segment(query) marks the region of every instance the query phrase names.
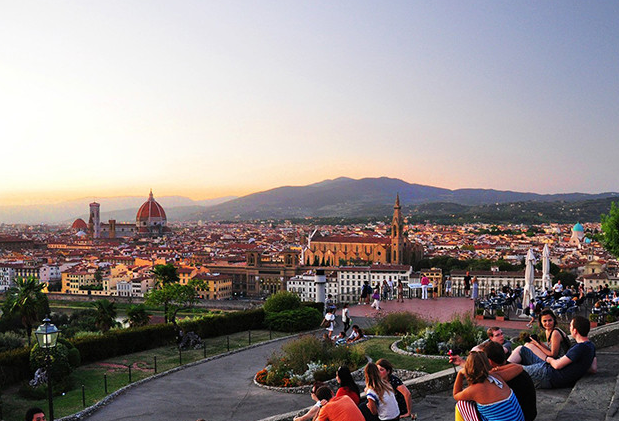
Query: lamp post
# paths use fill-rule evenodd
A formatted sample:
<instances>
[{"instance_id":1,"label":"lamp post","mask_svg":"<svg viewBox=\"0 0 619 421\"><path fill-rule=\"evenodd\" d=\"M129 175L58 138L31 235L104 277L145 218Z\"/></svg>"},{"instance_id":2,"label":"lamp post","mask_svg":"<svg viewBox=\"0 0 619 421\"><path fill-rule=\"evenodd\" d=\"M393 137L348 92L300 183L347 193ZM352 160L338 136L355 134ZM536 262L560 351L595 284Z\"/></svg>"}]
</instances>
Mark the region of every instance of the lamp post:
<instances>
[{"instance_id":1,"label":"lamp post","mask_svg":"<svg viewBox=\"0 0 619 421\"><path fill-rule=\"evenodd\" d=\"M49 317L47 317L43 320L43 324L38 327L35 333L39 347L46 349L46 357L45 361L46 365L47 387L48 391L49 419L50 421L54 421L53 408L52 386L51 371L51 361L50 350L56 347L59 330L55 325L51 323Z\"/></svg>"}]
</instances>

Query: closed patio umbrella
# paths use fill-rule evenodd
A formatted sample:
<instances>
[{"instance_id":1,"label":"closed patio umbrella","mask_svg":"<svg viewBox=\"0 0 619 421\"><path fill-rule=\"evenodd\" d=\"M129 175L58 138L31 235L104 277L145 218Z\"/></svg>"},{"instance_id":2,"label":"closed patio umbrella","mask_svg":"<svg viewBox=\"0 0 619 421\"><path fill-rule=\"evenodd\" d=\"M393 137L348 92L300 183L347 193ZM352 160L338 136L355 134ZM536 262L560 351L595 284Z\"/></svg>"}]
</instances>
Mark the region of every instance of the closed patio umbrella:
<instances>
[{"instance_id":1,"label":"closed patio umbrella","mask_svg":"<svg viewBox=\"0 0 619 421\"><path fill-rule=\"evenodd\" d=\"M532 249L529 249L527 255L526 259L525 280L522 303L523 309L529 308L530 302L535 298L535 287L534 283L535 275L535 257Z\"/></svg>"},{"instance_id":2,"label":"closed patio umbrella","mask_svg":"<svg viewBox=\"0 0 619 421\"><path fill-rule=\"evenodd\" d=\"M551 288L550 267L550 263L549 258L550 254L548 244L545 244L542 255L543 258L542 261L543 270L542 283L543 288L546 288L549 292Z\"/></svg>"}]
</instances>

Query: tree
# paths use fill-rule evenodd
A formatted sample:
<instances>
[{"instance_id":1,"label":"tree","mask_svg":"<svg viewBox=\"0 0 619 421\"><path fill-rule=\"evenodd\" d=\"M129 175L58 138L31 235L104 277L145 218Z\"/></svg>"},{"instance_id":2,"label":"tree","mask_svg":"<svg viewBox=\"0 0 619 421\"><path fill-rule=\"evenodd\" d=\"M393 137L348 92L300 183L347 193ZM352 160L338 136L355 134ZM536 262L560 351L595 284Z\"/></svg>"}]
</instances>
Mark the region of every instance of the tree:
<instances>
[{"instance_id":1,"label":"tree","mask_svg":"<svg viewBox=\"0 0 619 421\"><path fill-rule=\"evenodd\" d=\"M42 291L46 284L40 282L35 278L31 276L26 279L18 276L15 280L15 285L10 288L7 292L3 310L3 314L9 317L19 316L22 323L26 330L29 347L31 343L31 334L34 324L43 318L44 315L49 312L49 304L46 296Z\"/></svg>"},{"instance_id":2,"label":"tree","mask_svg":"<svg viewBox=\"0 0 619 421\"><path fill-rule=\"evenodd\" d=\"M172 264L168 264L164 265L156 265L152 270L152 274L154 275L156 283L155 290L159 290L163 289L167 285L178 283L180 280L176 267ZM169 300L164 299L165 297L168 294L159 294L159 299L163 299L159 304L164 306L164 317L165 323L169 323L168 314L168 310Z\"/></svg>"},{"instance_id":3,"label":"tree","mask_svg":"<svg viewBox=\"0 0 619 421\"><path fill-rule=\"evenodd\" d=\"M612 254L616 257L619 257L619 204L612 201L610 210L608 215L604 214L601 215L601 224L602 234L601 238L603 246Z\"/></svg>"},{"instance_id":4,"label":"tree","mask_svg":"<svg viewBox=\"0 0 619 421\"><path fill-rule=\"evenodd\" d=\"M146 310L145 306L142 304L130 306L127 312L127 317L126 322L128 322L131 327L137 327L144 326L148 324L150 319L150 314Z\"/></svg>"},{"instance_id":5,"label":"tree","mask_svg":"<svg viewBox=\"0 0 619 421\"><path fill-rule=\"evenodd\" d=\"M155 306L164 305L165 317L166 323L173 323L176 327L176 316L179 311L192 308L197 303L199 298L198 289L205 289L206 285L204 281L191 279L185 286L177 282L164 284L158 289L153 289L146 294L146 304Z\"/></svg>"},{"instance_id":6,"label":"tree","mask_svg":"<svg viewBox=\"0 0 619 421\"><path fill-rule=\"evenodd\" d=\"M94 302L93 305L95 308L96 313L95 316L95 326L103 332L106 332L112 328L118 325L116 318L117 315L115 303L111 302L106 299L102 299Z\"/></svg>"}]
</instances>

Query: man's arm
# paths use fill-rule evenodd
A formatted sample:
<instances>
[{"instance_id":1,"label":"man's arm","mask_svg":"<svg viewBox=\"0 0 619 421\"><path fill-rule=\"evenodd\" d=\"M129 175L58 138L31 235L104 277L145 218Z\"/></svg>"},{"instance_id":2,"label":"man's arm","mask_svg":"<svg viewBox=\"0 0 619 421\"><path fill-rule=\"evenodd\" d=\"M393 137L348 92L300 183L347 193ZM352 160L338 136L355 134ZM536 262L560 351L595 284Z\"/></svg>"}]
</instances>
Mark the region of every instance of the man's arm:
<instances>
[{"instance_id":1,"label":"man's arm","mask_svg":"<svg viewBox=\"0 0 619 421\"><path fill-rule=\"evenodd\" d=\"M551 357L550 356L546 357L545 361L550 364L553 368L558 370L563 368L572 363L571 359L566 355L558 359Z\"/></svg>"},{"instance_id":2,"label":"man's arm","mask_svg":"<svg viewBox=\"0 0 619 421\"><path fill-rule=\"evenodd\" d=\"M502 366L496 367L492 369L492 372L499 374L501 378L502 378L506 381L510 381L517 376L523 371L523 367L519 364L510 363L512 364L507 364Z\"/></svg>"},{"instance_id":3,"label":"man's arm","mask_svg":"<svg viewBox=\"0 0 619 421\"><path fill-rule=\"evenodd\" d=\"M594 374L597 373L597 368L598 370L597 363L597 357L594 357L593 361L589 369L588 368L588 373Z\"/></svg>"}]
</instances>

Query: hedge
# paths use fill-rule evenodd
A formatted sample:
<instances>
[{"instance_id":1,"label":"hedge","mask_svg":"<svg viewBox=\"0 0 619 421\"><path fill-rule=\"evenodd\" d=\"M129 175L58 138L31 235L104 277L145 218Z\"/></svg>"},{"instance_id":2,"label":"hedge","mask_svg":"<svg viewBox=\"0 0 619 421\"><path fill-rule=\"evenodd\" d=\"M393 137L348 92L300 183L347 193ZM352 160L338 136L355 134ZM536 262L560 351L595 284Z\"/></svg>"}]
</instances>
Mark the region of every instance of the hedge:
<instances>
[{"instance_id":1,"label":"hedge","mask_svg":"<svg viewBox=\"0 0 619 421\"><path fill-rule=\"evenodd\" d=\"M0 389L3 389L7 386L18 382L29 377L30 373L29 361L30 349L26 347L16 349L0 353Z\"/></svg>"},{"instance_id":2,"label":"hedge","mask_svg":"<svg viewBox=\"0 0 619 421\"><path fill-rule=\"evenodd\" d=\"M82 364L90 363L118 356L160 347L174 342L176 334L173 324L158 324L141 327L109 331L102 335L74 338L69 341L79 350ZM265 315L262 309L251 310L204 317L198 319L184 320L178 323L179 327L186 332L192 331L203 338L225 335L246 330L256 330L264 327L264 321ZM0 389L30 377L32 373L29 367L29 357L30 351L27 347L0 353Z\"/></svg>"}]
</instances>

